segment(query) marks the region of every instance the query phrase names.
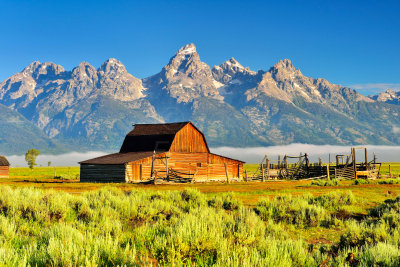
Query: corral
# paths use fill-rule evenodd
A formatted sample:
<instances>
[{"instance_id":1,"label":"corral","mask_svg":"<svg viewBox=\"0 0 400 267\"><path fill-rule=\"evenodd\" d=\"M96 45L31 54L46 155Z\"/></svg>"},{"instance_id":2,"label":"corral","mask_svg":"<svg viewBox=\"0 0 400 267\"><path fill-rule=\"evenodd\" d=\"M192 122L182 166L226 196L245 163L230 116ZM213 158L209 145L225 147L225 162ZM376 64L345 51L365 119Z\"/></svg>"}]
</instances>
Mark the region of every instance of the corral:
<instances>
[{"instance_id":1,"label":"corral","mask_svg":"<svg viewBox=\"0 0 400 267\"><path fill-rule=\"evenodd\" d=\"M287 180L312 179L323 178L348 179L367 178L374 179L379 178L380 174L381 163L378 163L375 153L372 160L368 162L367 152L367 148L363 147L352 147L350 155L336 155L336 162L331 164L331 156L329 153L329 161L324 165L320 157L317 163L310 163L309 156L307 153L302 153L298 156L283 155L282 160L280 155L276 161L271 160L266 154L256 170L252 175L248 176L247 171L245 174L245 180L259 180L263 181L271 179L283 179ZM361 150L364 154L363 161L357 163L356 150ZM294 160L296 162L289 162Z\"/></svg>"},{"instance_id":2,"label":"corral","mask_svg":"<svg viewBox=\"0 0 400 267\"><path fill-rule=\"evenodd\" d=\"M173 181L184 182L215 181L235 179L241 179L244 162L211 153L203 133L199 130L190 122L181 122L179 123L157 124L136 124L133 130L127 134L120 150L120 152L80 162L81 168L81 174L80 178L81 182L148 182Z\"/></svg>"}]
</instances>

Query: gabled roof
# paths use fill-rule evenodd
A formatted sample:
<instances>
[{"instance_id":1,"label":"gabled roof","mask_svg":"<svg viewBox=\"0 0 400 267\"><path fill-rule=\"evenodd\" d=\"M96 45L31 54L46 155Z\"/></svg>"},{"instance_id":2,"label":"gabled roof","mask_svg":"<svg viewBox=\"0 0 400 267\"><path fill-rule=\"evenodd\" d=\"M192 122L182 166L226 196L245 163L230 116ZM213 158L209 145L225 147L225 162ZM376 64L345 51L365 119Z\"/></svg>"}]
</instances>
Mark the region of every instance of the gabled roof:
<instances>
[{"instance_id":1,"label":"gabled roof","mask_svg":"<svg viewBox=\"0 0 400 267\"><path fill-rule=\"evenodd\" d=\"M189 121L185 121L187 122L166 123L160 124L135 124L133 130L126 135L129 136L138 136L147 135L145 136L152 135L167 135L172 134L174 135L185 126L190 123L192 122Z\"/></svg>"},{"instance_id":2,"label":"gabled roof","mask_svg":"<svg viewBox=\"0 0 400 267\"><path fill-rule=\"evenodd\" d=\"M209 151L204 135L189 121L184 122L169 123L157 124L135 124L133 130L127 134L121 147L120 153L134 152L151 151L157 150L158 151L168 151L177 133L188 124L191 124L196 130L202 134L208 151Z\"/></svg>"},{"instance_id":3,"label":"gabled roof","mask_svg":"<svg viewBox=\"0 0 400 267\"><path fill-rule=\"evenodd\" d=\"M82 164L107 165L118 165L136 161L149 157L153 156L153 151L147 151L145 152L138 152L120 153L116 153L103 156L91 159L84 161L78 163Z\"/></svg>"},{"instance_id":4,"label":"gabled roof","mask_svg":"<svg viewBox=\"0 0 400 267\"><path fill-rule=\"evenodd\" d=\"M10 164L8 160L7 160L5 156L0 156L0 166L10 166Z\"/></svg>"}]
</instances>

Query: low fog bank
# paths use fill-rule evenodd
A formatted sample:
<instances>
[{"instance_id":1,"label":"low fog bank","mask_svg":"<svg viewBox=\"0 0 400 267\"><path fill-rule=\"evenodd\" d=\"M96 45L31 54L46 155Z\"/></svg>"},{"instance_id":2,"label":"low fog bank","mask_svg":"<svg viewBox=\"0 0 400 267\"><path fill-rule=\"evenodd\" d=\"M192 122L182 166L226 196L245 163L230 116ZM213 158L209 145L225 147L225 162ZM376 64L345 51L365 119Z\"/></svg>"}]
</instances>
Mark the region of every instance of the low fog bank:
<instances>
[{"instance_id":1,"label":"low fog bank","mask_svg":"<svg viewBox=\"0 0 400 267\"><path fill-rule=\"evenodd\" d=\"M259 163L263 158L267 154L271 160L277 160L278 155L284 156L285 154L291 156L298 156L300 152L309 154L310 162L317 162L320 156L323 162L327 162L329 157L329 153L331 153L331 161L335 161L335 155L340 154L351 154L351 146L320 145L302 144L291 144L289 145L262 147L240 148L224 147L210 148L211 152L233 158L242 160L248 163ZM376 154L378 162L388 162L386 161L396 162L400 162L400 146L386 146L366 145L368 153L368 159L369 161L373 159L373 153ZM358 149L356 153L358 162L364 160L364 152Z\"/></svg>"},{"instance_id":2,"label":"low fog bank","mask_svg":"<svg viewBox=\"0 0 400 267\"><path fill-rule=\"evenodd\" d=\"M74 152L57 155L47 155L43 154L38 156L36 162L38 166L48 166L48 162L51 161L51 166L79 166L78 162L97 157L102 156L109 153L104 152L95 151L91 152L84 152L86 153ZM12 167L26 167L27 165L25 160L25 156L18 155L18 156L15 155L11 156L7 156L7 158L10 163Z\"/></svg>"},{"instance_id":3,"label":"low fog bank","mask_svg":"<svg viewBox=\"0 0 400 267\"><path fill-rule=\"evenodd\" d=\"M231 147L222 147L210 148L211 152L232 158L242 160L248 163L259 163L266 153L271 160L277 160L278 155L284 156L282 155L298 156L300 152L308 154L311 162L317 162L319 157L321 157L324 163L328 161L328 154L331 153L331 161L334 161L334 156L337 154L350 154L350 146L319 145L301 144L292 144L288 145L263 147L237 148ZM38 156L37 161L38 166L47 166L49 161L51 161L51 166L79 166L78 162L108 154L107 152L94 151L83 153L74 152L58 155L42 155ZM381 162L385 162L389 161L394 162L400 162L400 146L381 146L367 145L368 153L368 159L372 160L374 151L377 156L377 160ZM27 166L24 156L7 156L7 158L10 162L12 167L23 166ZM357 161L360 161L364 159L363 151L357 150Z\"/></svg>"}]
</instances>

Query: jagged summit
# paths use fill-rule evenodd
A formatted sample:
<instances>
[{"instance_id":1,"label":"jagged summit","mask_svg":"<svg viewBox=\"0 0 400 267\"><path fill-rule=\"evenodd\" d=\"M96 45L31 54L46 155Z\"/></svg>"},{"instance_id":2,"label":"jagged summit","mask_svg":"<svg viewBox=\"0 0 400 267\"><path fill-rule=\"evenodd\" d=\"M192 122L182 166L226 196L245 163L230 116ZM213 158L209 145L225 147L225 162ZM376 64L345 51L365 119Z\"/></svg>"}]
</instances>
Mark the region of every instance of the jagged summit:
<instances>
[{"instance_id":1,"label":"jagged summit","mask_svg":"<svg viewBox=\"0 0 400 267\"><path fill-rule=\"evenodd\" d=\"M233 80L238 79L243 79L244 77L248 77L244 79L246 79L257 74L256 72L252 71L247 67L246 68L241 65L236 59L232 57L218 66L214 66L212 70L213 74L213 77L218 81L225 84L228 83Z\"/></svg>"},{"instance_id":2,"label":"jagged summit","mask_svg":"<svg viewBox=\"0 0 400 267\"><path fill-rule=\"evenodd\" d=\"M244 68L236 59L232 57L233 58L231 58L223 63L224 64L225 64L233 68L244 69Z\"/></svg>"},{"instance_id":3,"label":"jagged summit","mask_svg":"<svg viewBox=\"0 0 400 267\"><path fill-rule=\"evenodd\" d=\"M118 60L114 58L110 58L103 63L98 70L99 74L108 76L111 78L115 78L119 76L123 75L127 73L127 71L124 65Z\"/></svg>"},{"instance_id":4,"label":"jagged summit","mask_svg":"<svg viewBox=\"0 0 400 267\"><path fill-rule=\"evenodd\" d=\"M95 72L96 74L96 69L90 64L87 62L84 61L80 63L79 64L77 67L73 68L72 73L73 76L78 76L82 74L87 74L85 75L92 76Z\"/></svg>"},{"instance_id":5,"label":"jagged summit","mask_svg":"<svg viewBox=\"0 0 400 267\"><path fill-rule=\"evenodd\" d=\"M41 76L45 75L49 75L54 76L59 74L65 72L65 70L62 66L55 64L51 62L46 62L42 63L38 61L34 61L24 68L21 73L25 76L27 75L32 76L32 78L36 80L40 78Z\"/></svg>"},{"instance_id":6,"label":"jagged summit","mask_svg":"<svg viewBox=\"0 0 400 267\"><path fill-rule=\"evenodd\" d=\"M20 72L24 73L33 73L41 64L41 62L39 61L35 61L31 63L27 66Z\"/></svg>"},{"instance_id":7,"label":"jagged summit","mask_svg":"<svg viewBox=\"0 0 400 267\"><path fill-rule=\"evenodd\" d=\"M297 70L295 68L294 66L291 61L292 60L286 59L282 59L284 60L281 60L272 67L275 69L280 70L284 70L289 72L293 72Z\"/></svg>"},{"instance_id":8,"label":"jagged summit","mask_svg":"<svg viewBox=\"0 0 400 267\"><path fill-rule=\"evenodd\" d=\"M197 53L196 48L196 46L192 43L185 45L184 46L180 48L176 54L177 55L185 55Z\"/></svg>"},{"instance_id":9,"label":"jagged summit","mask_svg":"<svg viewBox=\"0 0 400 267\"><path fill-rule=\"evenodd\" d=\"M162 68L161 72L149 78L145 79L145 86L149 88L149 92L150 96L157 97L162 93L166 93L178 102L188 103L205 96L221 100L223 99L218 92L218 87L223 86L214 79L210 67L205 63L201 61L196 49L195 45L191 43L180 48L174 56L170 59L169 63Z\"/></svg>"},{"instance_id":10,"label":"jagged summit","mask_svg":"<svg viewBox=\"0 0 400 267\"><path fill-rule=\"evenodd\" d=\"M377 95L373 96L370 96L371 99L381 102L389 103L394 104L400 104L400 91L396 91L389 89L388 89L384 92L382 92Z\"/></svg>"},{"instance_id":11,"label":"jagged summit","mask_svg":"<svg viewBox=\"0 0 400 267\"><path fill-rule=\"evenodd\" d=\"M122 62L114 58L111 58L107 60L100 66L99 70L103 70L107 68L121 68L125 69L125 67L122 63Z\"/></svg>"}]
</instances>

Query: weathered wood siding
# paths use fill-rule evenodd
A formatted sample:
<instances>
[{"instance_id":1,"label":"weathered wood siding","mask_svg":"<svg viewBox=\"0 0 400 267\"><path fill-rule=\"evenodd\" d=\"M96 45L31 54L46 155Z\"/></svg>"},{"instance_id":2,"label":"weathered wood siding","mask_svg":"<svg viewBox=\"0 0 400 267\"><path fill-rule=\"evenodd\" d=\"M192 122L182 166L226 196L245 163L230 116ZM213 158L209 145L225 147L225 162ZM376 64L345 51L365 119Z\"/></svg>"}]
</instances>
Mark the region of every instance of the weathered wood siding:
<instances>
[{"instance_id":1,"label":"weathered wood siding","mask_svg":"<svg viewBox=\"0 0 400 267\"><path fill-rule=\"evenodd\" d=\"M191 124L188 124L180 130L176 135L172 143L169 151L172 152L208 152L207 147L205 140L205 139L202 134L195 129Z\"/></svg>"},{"instance_id":2,"label":"weathered wood siding","mask_svg":"<svg viewBox=\"0 0 400 267\"><path fill-rule=\"evenodd\" d=\"M81 164L80 169L80 181L83 182L126 182L125 176L126 178L125 164L119 165L91 165Z\"/></svg>"},{"instance_id":3,"label":"weathered wood siding","mask_svg":"<svg viewBox=\"0 0 400 267\"><path fill-rule=\"evenodd\" d=\"M196 173L195 178L196 181L204 181L221 180L226 181L226 171L227 171L229 179L236 178L242 178L243 164L237 161L216 155L205 152L197 153L189 153L185 152L181 153L177 152L169 152L157 156L153 167L160 177L166 177L166 169L165 158L161 159L158 158L168 156L168 168L184 177ZM149 157L142 160L127 164L127 180L135 182L149 180L151 177L151 171L152 157ZM226 165L226 170L225 169L225 163Z\"/></svg>"},{"instance_id":4,"label":"weathered wood siding","mask_svg":"<svg viewBox=\"0 0 400 267\"><path fill-rule=\"evenodd\" d=\"M8 178L9 176L9 167L7 166L0 166L0 178Z\"/></svg>"}]
</instances>

